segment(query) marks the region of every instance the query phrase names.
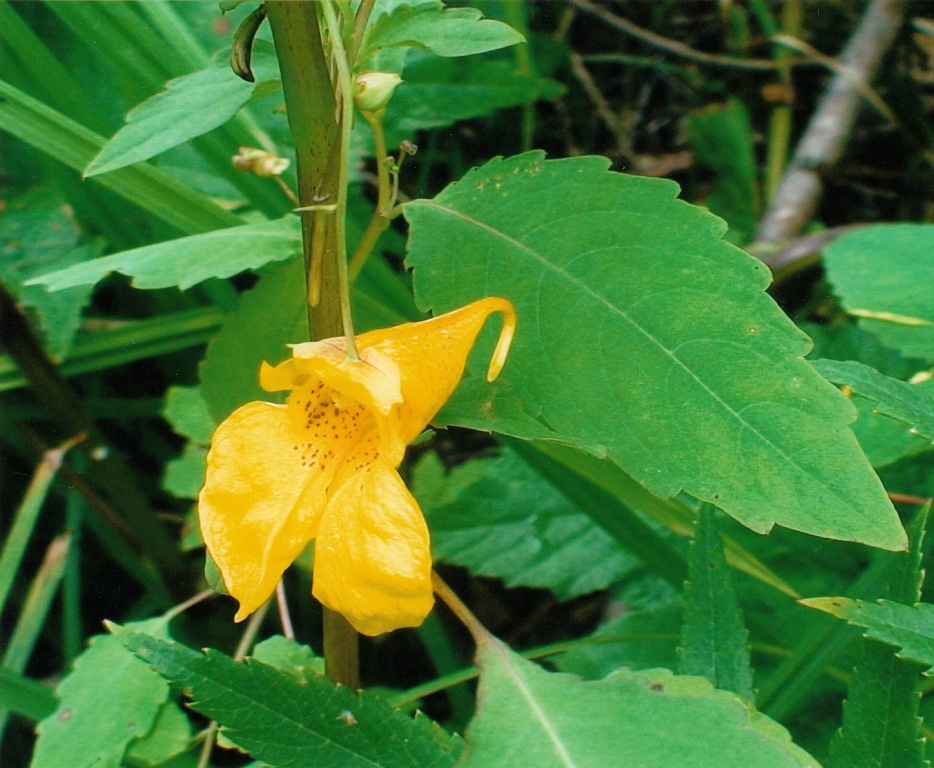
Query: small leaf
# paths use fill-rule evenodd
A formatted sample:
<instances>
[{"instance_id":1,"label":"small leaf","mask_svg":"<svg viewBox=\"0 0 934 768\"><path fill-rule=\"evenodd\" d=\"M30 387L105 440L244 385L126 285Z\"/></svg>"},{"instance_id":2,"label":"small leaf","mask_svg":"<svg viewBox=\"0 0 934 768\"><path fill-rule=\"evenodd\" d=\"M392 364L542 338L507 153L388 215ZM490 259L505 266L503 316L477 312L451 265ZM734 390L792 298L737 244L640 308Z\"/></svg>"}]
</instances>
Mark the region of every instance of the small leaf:
<instances>
[{"instance_id":1,"label":"small leaf","mask_svg":"<svg viewBox=\"0 0 934 768\"><path fill-rule=\"evenodd\" d=\"M204 70L171 80L166 85L166 89L143 102L127 114L126 123L105 145L84 171L85 178L106 173L153 157L221 126L233 117L255 95L265 95L269 90L269 82L278 77L275 55L270 51L254 51L254 69L257 74L257 83L246 83L233 73L226 61L212 65Z\"/></svg>"},{"instance_id":2,"label":"small leaf","mask_svg":"<svg viewBox=\"0 0 934 768\"><path fill-rule=\"evenodd\" d=\"M864 636L897 647L899 657L926 665L925 673L929 675L934 667L934 605L927 603L908 605L881 599L876 603L842 597L823 597L801 600L803 605L831 614L865 630Z\"/></svg>"},{"instance_id":3,"label":"small leaf","mask_svg":"<svg viewBox=\"0 0 934 768\"><path fill-rule=\"evenodd\" d=\"M934 224L878 224L853 231L832 242L824 251L824 263L829 281L847 312L858 318L860 326L877 336L884 344L897 349L905 355L934 361L934 274Z\"/></svg>"},{"instance_id":4,"label":"small leaf","mask_svg":"<svg viewBox=\"0 0 934 768\"><path fill-rule=\"evenodd\" d=\"M162 415L169 423L175 432L197 443L206 445L210 443L216 424L215 420L211 416L208 406L200 390L194 387L170 387L167 391Z\"/></svg>"},{"instance_id":5,"label":"small leaf","mask_svg":"<svg viewBox=\"0 0 934 768\"><path fill-rule=\"evenodd\" d=\"M325 675L324 659L316 655L310 647L284 637L280 635L274 635L257 644L250 655L252 659L289 673L299 680L306 680L310 677L321 677Z\"/></svg>"},{"instance_id":6,"label":"small leaf","mask_svg":"<svg viewBox=\"0 0 934 768\"><path fill-rule=\"evenodd\" d=\"M685 585L684 600L684 615L678 671L682 674L706 677L718 689L729 690L754 702L753 681L745 625L737 600L730 571L726 564L715 508L703 504L699 512L689 559L690 581Z\"/></svg>"},{"instance_id":7,"label":"small leaf","mask_svg":"<svg viewBox=\"0 0 934 768\"><path fill-rule=\"evenodd\" d=\"M505 450L499 457L468 462L457 467L445 478L438 457L430 453L415 467L413 487L430 525L434 555L437 559L466 567L476 574L501 578L510 586L519 585L551 589L559 599L566 600L607 587L631 570L639 562L589 517L512 452ZM432 476L442 484L444 498L425 492Z\"/></svg>"},{"instance_id":8,"label":"small leaf","mask_svg":"<svg viewBox=\"0 0 934 768\"><path fill-rule=\"evenodd\" d=\"M514 653L492 637L478 649L478 664L481 669L478 711L468 730L468 752L464 768L601 768L612 765L646 768L815 768L819 764L792 743L786 731L729 692L717 691L703 678L678 677L663 669L636 673L622 670L599 682L584 682L570 674L550 673Z\"/></svg>"},{"instance_id":9,"label":"small leaf","mask_svg":"<svg viewBox=\"0 0 934 768\"><path fill-rule=\"evenodd\" d=\"M324 678L309 676L300 681L294 674L253 660L239 663L211 648L201 653L182 645L116 626L112 631L125 645L193 699L191 707L221 724L226 737L257 759L277 768L306 768L313 757L315 764L368 768L446 768L454 764L462 747L459 739L448 734L421 714L413 719L371 697L335 685Z\"/></svg>"},{"instance_id":10,"label":"small leaf","mask_svg":"<svg viewBox=\"0 0 934 768\"><path fill-rule=\"evenodd\" d=\"M181 454L166 465L162 486L166 491L180 498L195 499L198 495L204 482L206 466L207 448L189 441L185 446Z\"/></svg>"},{"instance_id":11,"label":"small leaf","mask_svg":"<svg viewBox=\"0 0 934 768\"><path fill-rule=\"evenodd\" d=\"M282 219L227 228L142 247L92 260L30 280L28 284L40 284L53 291L84 285L93 285L112 272L118 272L133 278L132 286L142 289L177 287L183 290L211 278L226 278L250 269L256 269L270 262L285 260L301 252L301 224L297 216L287 216Z\"/></svg>"},{"instance_id":12,"label":"small leaf","mask_svg":"<svg viewBox=\"0 0 934 768\"><path fill-rule=\"evenodd\" d=\"M924 768L929 765L924 759L924 740L918 715L920 699L920 665L897 657L892 648L876 641L864 639L854 670L843 707L843 725L830 743L830 764L832 768ZM886 593L889 598L911 603L920 601L922 544L929 508L923 508L909 527L911 546L908 553L885 553L889 568Z\"/></svg>"},{"instance_id":13,"label":"small leaf","mask_svg":"<svg viewBox=\"0 0 934 768\"><path fill-rule=\"evenodd\" d=\"M427 49L441 57L457 57L486 52L523 42L523 36L504 23L483 18L479 10L471 8L445 8L440 0L436 2L423 2L412 5L401 5L382 15L369 25L364 35L359 54L360 64L357 69L365 70L377 65L367 61L386 48L414 47Z\"/></svg>"},{"instance_id":14,"label":"small leaf","mask_svg":"<svg viewBox=\"0 0 934 768\"><path fill-rule=\"evenodd\" d=\"M31 764L34 768L119 768L130 743L148 735L169 696L169 687L165 681L131 653L114 637L104 635L92 638L88 649L76 659L73 670L58 686L60 701L57 711L40 723L37 728L39 736ZM166 627L163 619L127 625L136 629L158 631Z\"/></svg>"},{"instance_id":15,"label":"small leaf","mask_svg":"<svg viewBox=\"0 0 934 768\"><path fill-rule=\"evenodd\" d=\"M877 412L906 423L912 427L912 431L929 439L934 443L934 389L930 387L934 380L928 380L928 386L914 385L886 376L873 368L855 361L815 360L813 364L822 375L833 383L847 387L855 393L874 402Z\"/></svg>"},{"instance_id":16,"label":"small leaf","mask_svg":"<svg viewBox=\"0 0 934 768\"><path fill-rule=\"evenodd\" d=\"M188 718L176 702L170 701L163 705L150 732L143 738L133 743L129 752L130 762L135 766L152 766L152 768L172 768L164 764L190 750L193 745L192 727Z\"/></svg>"},{"instance_id":17,"label":"small leaf","mask_svg":"<svg viewBox=\"0 0 934 768\"><path fill-rule=\"evenodd\" d=\"M606 445L609 457L658 497L671 498L681 490L716 505L753 530L764 534L775 524L825 537L856 541L890 549L905 549L906 539L893 506L847 425L856 417L851 404L802 359L811 344L764 291L769 279L765 266L721 240L723 222L675 198L679 188L671 182L607 172L608 161L594 156L545 161L541 152L492 161L472 171L433 200L416 200L404 205L411 228L408 263L413 266L416 296L422 307L443 312L484 296L503 295L516 305L520 325L503 373L529 413L537 413L557 433ZM471 371L480 375L480 358L490 350L479 343Z\"/></svg>"}]
</instances>

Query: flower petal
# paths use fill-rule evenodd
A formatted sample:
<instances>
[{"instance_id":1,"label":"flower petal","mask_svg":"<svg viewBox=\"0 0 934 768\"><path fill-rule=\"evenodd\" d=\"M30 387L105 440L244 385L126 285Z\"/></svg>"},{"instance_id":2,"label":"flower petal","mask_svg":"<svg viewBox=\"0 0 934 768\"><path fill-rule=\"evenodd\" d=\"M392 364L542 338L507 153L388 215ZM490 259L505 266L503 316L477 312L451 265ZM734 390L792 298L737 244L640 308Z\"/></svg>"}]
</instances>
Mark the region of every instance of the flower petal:
<instances>
[{"instance_id":1,"label":"flower petal","mask_svg":"<svg viewBox=\"0 0 934 768\"><path fill-rule=\"evenodd\" d=\"M324 605L343 614L360 633L375 635L399 628L420 625L433 606L429 534L421 511L390 462L381 456L348 477L332 495L316 541L313 593Z\"/></svg>"},{"instance_id":2,"label":"flower petal","mask_svg":"<svg viewBox=\"0 0 934 768\"><path fill-rule=\"evenodd\" d=\"M240 621L258 608L273 593L282 574L316 533L326 501L326 488L336 470L336 464L327 454L334 451L333 446L309 444L304 430L297 428L288 415L286 406L252 402L237 410L216 429L208 456L206 481L199 498L199 516L204 540L223 577L227 591L241 603L235 620Z\"/></svg>"},{"instance_id":3,"label":"flower petal","mask_svg":"<svg viewBox=\"0 0 934 768\"><path fill-rule=\"evenodd\" d=\"M515 323L515 312L510 302L500 298L487 298L428 320L365 333L358 337L357 344L362 356L377 350L396 362L400 372L403 403L398 410L398 431L403 442L408 444L424 429L452 394L462 377L468 356L478 335L486 320L492 313L502 312L507 320L495 353L490 378L494 378L502 366Z\"/></svg>"}]
</instances>

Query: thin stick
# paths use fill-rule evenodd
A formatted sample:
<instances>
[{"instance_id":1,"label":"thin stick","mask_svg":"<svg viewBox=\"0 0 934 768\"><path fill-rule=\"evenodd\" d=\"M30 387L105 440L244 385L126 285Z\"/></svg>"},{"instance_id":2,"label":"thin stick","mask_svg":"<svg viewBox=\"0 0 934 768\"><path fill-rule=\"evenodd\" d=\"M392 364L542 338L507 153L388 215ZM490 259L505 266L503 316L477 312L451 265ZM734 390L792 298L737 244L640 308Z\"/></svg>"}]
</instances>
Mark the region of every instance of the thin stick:
<instances>
[{"instance_id":1,"label":"thin stick","mask_svg":"<svg viewBox=\"0 0 934 768\"><path fill-rule=\"evenodd\" d=\"M280 580L277 586L276 591L277 606L284 636L291 640L295 639L294 630L285 594L284 582Z\"/></svg>"},{"instance_id":2,"label":"thin stick","mask_svg":"<svg viewBox=\"0 0 934 768\"><path fill-rule=\"evenodd\" d=\"M573 5L587 13L597 16L613 27L648 44L683 58L714 66L761 71L770 71L786 66L816 63L808 60L787 61L780 63L765 59L739 59L702 52L683 44L656 34L612 13L603 7L587 0L568 0Z\"/></svg>"},{"instance_id":3,"label":"thin stick","mask_svg":"<svg viewBox=\"0 0 934 768\"><path fill-rule=\"evenodd\" d=\"M476 644L480 645L488 641L492 637L489 632L460 599L435 571L432 571L431 578L433 589L437 595L463 624L471 634Z\"/></svg>"},{"instance_id":4,"label":"thin stick","mask_svg":"<svg viewBox=\"0 0 934 768\"><path fill-rule=\"evenodd\" d=\"M369 18L375 6L375 0L362 0L354 18L354 38L351 46L347 53L348 55L348 61L351 65L355 62Z\"/></svg>"},{"instance_id":5,"label":"thin stick","mask_svg":"<svg viewBox=\"0 0 934 768\"><path fill-rule=\"evenodd\" d=\"M816 210L824 189L823 178L837 163L843 154L865 94L854 82L869 83L881 64L884 54L894 40L903 19L905 0L872 0L839 60L846 73L836 75L821 98L797 147L790 165L774 195L758 228L756 239L758 244L781 242L795 237L802 231Z\"/></svg>"}]
</instances>

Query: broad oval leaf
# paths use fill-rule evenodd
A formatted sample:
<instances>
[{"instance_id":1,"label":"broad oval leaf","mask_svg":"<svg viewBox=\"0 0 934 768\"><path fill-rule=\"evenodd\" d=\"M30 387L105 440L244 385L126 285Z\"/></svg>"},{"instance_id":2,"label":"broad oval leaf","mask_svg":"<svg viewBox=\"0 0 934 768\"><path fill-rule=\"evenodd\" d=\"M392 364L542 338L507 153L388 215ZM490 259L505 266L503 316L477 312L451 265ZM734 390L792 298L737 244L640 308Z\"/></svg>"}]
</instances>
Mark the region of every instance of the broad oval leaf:
<instances>
[{"instance_id":1,"label":"broad oval leaf","mask_svg":"<svg viewBox=\"0 0 934 768\"><path fill-rule=\"evenodd\" d=\"M88 261L32 279L28 284L40 284L53 291L84 285L93 285L113 271L133 278L133 286L142 289L177 287L183 290L210 278L226 278L246 270L258 268L270 262L283 260L301 253L301 223L296 216L288 216L278 220L227 228L146 246Z\"/></svg>"},{"instance_id":2,"label":"broad oval leaf","mask_svg":"<svg viewBox=\"0 0 934 768\"><path fill-rule=\"evenodd\" d=\"M793 743L783 727L754 711L734 694L716 690L703 678L674 676L670 671L657 669L636 673L624 669L599 682L584 682L573 675L550 673L519 656L491 637L478 650L478 665L481 669L478 712L467 733L468 752L464 768L603 768L607 766L638 766L644 768L819 768L818 763Z\"/></svg>"},{"instance_id":3,"label":"broad oval leaf","mask_svg":"<svg viewBox=\"0 0 934 768\"><path fill-rule=\"evenodd\" d=\"M828 279L848 313L858 318L861 326L875 335L885 344L909 356L934 360L934 241L934 224L880 224L857 230L841 237L824 250L824 260Z\"/></svg>"},{"instance_id":4,"label":"broad oval leaf","mask_svg":"<svg viewBox=\"0 0 934 768\"><path fill-rule=\"evenodd\" d=\"M811 344L763 291L770 279L764 265L721 240L725 225L716 217L676 199L676 183L607 172L607 160L593 157L546 161L541 152L493 160L444 190L436 199L409 202L404 208L411 227L409 262L415 269L416 297L423 307L442 312L483 296L502 295L515 302L520 326L504 374L529 413L536 413L557 432L606 445L610 457L657 496L670 497L683 490L722 509L755 531L768 532L774 523L813 534L894 549L905 549L906 537L884 490L847 425L856 417L852 405L803 360Z\"/></svg>"}]
</instances>

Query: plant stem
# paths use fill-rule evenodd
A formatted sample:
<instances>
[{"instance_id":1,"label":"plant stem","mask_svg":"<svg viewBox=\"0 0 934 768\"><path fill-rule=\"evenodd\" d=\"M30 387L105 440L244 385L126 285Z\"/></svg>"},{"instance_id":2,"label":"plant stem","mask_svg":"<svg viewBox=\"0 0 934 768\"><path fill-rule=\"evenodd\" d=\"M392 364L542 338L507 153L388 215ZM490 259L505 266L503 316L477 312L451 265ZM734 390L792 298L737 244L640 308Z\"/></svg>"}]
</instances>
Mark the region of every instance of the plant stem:
<instances>
[{"instance_id":1,"label":"plant stem","mask_svg":"<svg viewBox=\"0 0 934 768\"><path fill-rule=\"evenodd\" d=\"M340 128L340 159L338 167L338 178L336 224L336 234L337 260L342 322L347 357L353 360L359 360L352 321L346 242L346 216L350 142L354 108L351 73L341 34L341 26L334 9L333 0L324 0L322 7L329 32L333 59L337 67L341 113Z\"/></svg>"},{"instance_id":2,"label":"plant stem","mask_svg":"<svg viewBox=\"0 0 934 768\"><path fill-rule=\"evenodd\" d=\"M321 40L317 3L278 1L267 3L267 16L272 29L281 71L290 128L296 148L299 198L303 206L313 206L337 200L339 191L338 161L343 156L335 113L336 101ZM320 210L302 211L304 249L306 268L310 268L313 250L320 247L321 259L320 297L314 309L309 306L310 337L316 340L340 335L342 331L341 298L336 227L327 225L334 217L322 214ZM324 654L328 678L351 688L359 687L356 632L342 617L324 608Z\"/></svg>"},{"instance_id":3,"label":"plant stem","mask_svg":"<svg viewBox=\"0 0 934 768\"><path fill-rule=\"evenodd\" d=\"M433 589L438 596L464 625L468 630L479 647L490 640L492 636L489 632L460 599L435 571L432 571L431 578Z\"/></svg>"},{"instance_id":4,"label":"plant stem","mask_svg":"<svg viewBox=\"0 0 934 768\"><path fill-rule=\"evenodd\" d=\"M389 225L388 208L392 199L391 183L386 163L388 156L382 122L382 116L367 112L362 112L371 128L374 140L374 149L377 162L378 200L368 225L349 263L349 274L351 282L356 279L366 262L381 234Z\"/></svg>"}]
</instances>

